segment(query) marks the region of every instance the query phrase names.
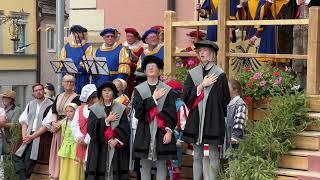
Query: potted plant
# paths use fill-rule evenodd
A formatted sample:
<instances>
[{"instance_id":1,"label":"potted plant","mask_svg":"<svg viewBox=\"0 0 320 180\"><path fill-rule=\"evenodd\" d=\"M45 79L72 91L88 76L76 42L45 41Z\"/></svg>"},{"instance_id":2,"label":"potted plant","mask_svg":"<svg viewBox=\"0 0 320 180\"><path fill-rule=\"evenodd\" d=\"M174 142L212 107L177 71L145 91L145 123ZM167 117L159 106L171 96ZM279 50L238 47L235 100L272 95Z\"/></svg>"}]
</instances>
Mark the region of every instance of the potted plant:
<instances>
[{"instance_id":1,"label":"potted plant","mask_svg":"<svg viewBox=\"0 0 320 180\"><path fill-rule=\"evenodd\" d=\"M237 75L237 79L243 87L243 97L247 104L249 111L249 119L253 119L253 112L252 108L260 109L263 108L267 108L271 97L276 96L280 96L284 94L292 93L298 87L296 79L294 75L292 75L290 67L283 70L279 69L275 67L266 66L253 71L249 67L242 72Z\"/></svg>"}]
</instances>

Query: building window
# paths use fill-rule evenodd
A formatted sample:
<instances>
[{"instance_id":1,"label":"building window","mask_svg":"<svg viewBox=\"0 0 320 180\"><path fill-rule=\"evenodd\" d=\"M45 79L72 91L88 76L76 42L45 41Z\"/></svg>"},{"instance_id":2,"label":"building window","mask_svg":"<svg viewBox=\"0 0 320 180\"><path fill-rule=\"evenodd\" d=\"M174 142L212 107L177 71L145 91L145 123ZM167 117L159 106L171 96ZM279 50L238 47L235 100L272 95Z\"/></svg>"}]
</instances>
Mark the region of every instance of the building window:
<instances>
[{"instance_id":1,"label":"building window","mask_svg":"<svg viewBox=\"0 0 320 180\"><path fill-rule=\"evenodd\" d=\"M47 50L50 51L55 51L55 43L56 41L54 28L50 27L49 27L45 30L47 30Z\"/></svg>"},{"instance_id":2,"label":"building window","mask_svg":"<svg viewBox=\"0 0 320 180\"><path fill-rule=\"evenodd\" d=\"M25 48L26 50L25 44L26 46L26 24L17 24L17 26L19 29L20 33L19 37L19 41L14 41L14 52L17 53L25 53Z\"/></svg>"}]
</instances>

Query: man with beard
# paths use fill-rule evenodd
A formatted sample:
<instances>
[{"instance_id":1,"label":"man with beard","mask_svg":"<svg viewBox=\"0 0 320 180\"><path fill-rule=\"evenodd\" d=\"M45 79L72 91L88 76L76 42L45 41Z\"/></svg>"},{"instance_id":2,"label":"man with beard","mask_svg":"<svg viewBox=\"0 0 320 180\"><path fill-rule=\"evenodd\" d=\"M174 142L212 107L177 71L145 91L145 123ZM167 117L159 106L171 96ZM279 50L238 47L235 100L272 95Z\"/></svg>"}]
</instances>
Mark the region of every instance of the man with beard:
<instances>
[{"instance_id":1,"label":"man with beard","mask_svg":"<svg viewBox=\"0 0 320 180\"><path fill-rule=\"evenodd\" d=\"M22 144L18 145L16 150L13 156L13 161L15 170L18 175L20 180L24 180L29 179L32 173L34 166L38 160L45 158L42 156L48 156L46 149L50 149L50 146L46 145L49 140L51 144L51 139L46 138L47 134L46 135L47 129L43 124L43 120L50 119L51 114L49 111L53 102L44 96L44 86L41 84L36 84L32 87L33 95L35 99L29 102L24 111L19 118L19 122L22 126Z\"/></svg>"}]
</instances>

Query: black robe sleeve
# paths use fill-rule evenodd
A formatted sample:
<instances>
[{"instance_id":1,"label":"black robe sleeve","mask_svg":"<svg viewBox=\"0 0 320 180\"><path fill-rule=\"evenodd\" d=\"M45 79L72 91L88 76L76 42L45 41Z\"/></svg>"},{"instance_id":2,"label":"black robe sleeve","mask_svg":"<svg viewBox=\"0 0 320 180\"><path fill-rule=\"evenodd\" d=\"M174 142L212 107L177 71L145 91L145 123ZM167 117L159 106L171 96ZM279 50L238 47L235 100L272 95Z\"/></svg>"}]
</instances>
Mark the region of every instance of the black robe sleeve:
<instances>
[{"instance_id":1,"label":"black robe sleeve","mask_svg":"<svg viewBox=\"0 0 320 180\"><path fill-rule=\"evenodd\" d=\"M115 135L116 133L115 138L116 138L123 143L124 143L124 146L128 146L130 141L130 125L127 116L125 112L124 111L121 117L118 126L114 129Z\"/></svg>"},{"instance_id":2,"label":"black robe sleeve","mask_svg":"<svg viewBox=\"0 0 320 180\"><path fill-rule=\"evenodd\" d=\"M229 103L231 99L230 94L228 83L228 81L226 76L227 75L223 73L222 75L221 73L221 79L222 83L221 81L222 88L221 86L222 92L222 102L224 114L224 117L228 116L227 115L227 106Z\"/></svg>"},{"instance_id":3,"label":"black robe sleeve","mask_svg":"<svg viewBox=\"0 0 320 180\"><path fill-rule=\"evenodd\" d=\"M52 113L54 114L58 114L57 109L57 100L60 95L61 94L59 94L54 101L51 108L52 108Z\"/></svg>"},{"instance_id":4,"label":"black robe sleeve","mask_svg":"<svg viewBox=\"0 0 320 180\"><path fill-rule=\"evenodd\" d=\"M95 114L91 111L90 111L88 119L87 133L90 135L92 141L98 141L100 143L105 143L104 136L105 125L103 121L102 123L101 120L97 118Z\"/></svg>"},{"instance_id":5,"label":"black robe sleeve","mask_svg":"<svg viewBox=\"0 0 320 180\"><path fill-rule=\"evenodd\" d=\"M193 82L190 74L188 74L187 78L184 84L184 94L183 99L189 109L191 109L191 107L195 100L197 96L197 88Z\"/></svg>"},{"instance_id":6,"label":"black robe sleeve","mask_svg":"<svg viewBox=\"0 0 320 180\"><path fill-rule=\"evenodd\" d=\"M177 124L177 115L175 101L176 103L176 96L174 92L170 91L168 93L162 109L163 110L159 112L159 116L163 117L164 118L166 122L166 126L172 130L172 132L175 128Z\"/></svg>"}]
</instances>

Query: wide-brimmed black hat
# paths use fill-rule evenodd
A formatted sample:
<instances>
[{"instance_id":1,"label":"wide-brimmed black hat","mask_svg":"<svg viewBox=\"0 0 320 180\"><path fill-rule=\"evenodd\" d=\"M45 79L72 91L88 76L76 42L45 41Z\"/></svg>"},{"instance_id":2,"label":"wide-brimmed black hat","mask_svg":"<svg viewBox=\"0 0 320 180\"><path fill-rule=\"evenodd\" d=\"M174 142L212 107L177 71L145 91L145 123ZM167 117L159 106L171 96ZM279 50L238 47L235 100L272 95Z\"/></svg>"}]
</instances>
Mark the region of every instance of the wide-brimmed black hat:
<instances>
[{"instance_id":1,"label":"wide-brimmed black hat","mask_svg":"<svg viewBox=\"0 0 320 180\"><path fill-rule=\"evenodd\" d=\"M219 49L218 45L212 41L208 40L203 40L201 41L195 42L194 44L196 48L197 49L201 47L208 47L212 49L217 52Z\"/></svg>"},{"instance_id":2,"label":"wide-brimmed black hat","mask_svg":"<svg viewBox=\"0 0 320 180\"><path fill-rule=\"evenodd\" d=\"M114 96L114 99L118 97L118 91L115 85L111 82L106 82L100 86L97 91L98 93L98 97L101 98L102 94L102 90L106 88L110 88L113 92Z\"/></svg>"},{"instance_id":3,"label":"wide-brimmed black hat","mask_svg":"<svg viewBox=\"0 0 320 180\"><path fill-rule=\"evenodd\" d=\"M143 67L141 67L143 71L146 69L147 64L151 63L155 63L158 67L159 69L163 69L164 65L163 60L155 56L149 55L151 56L146 56L143 61L142 66Z\"/></svg>"}]
</instances>

